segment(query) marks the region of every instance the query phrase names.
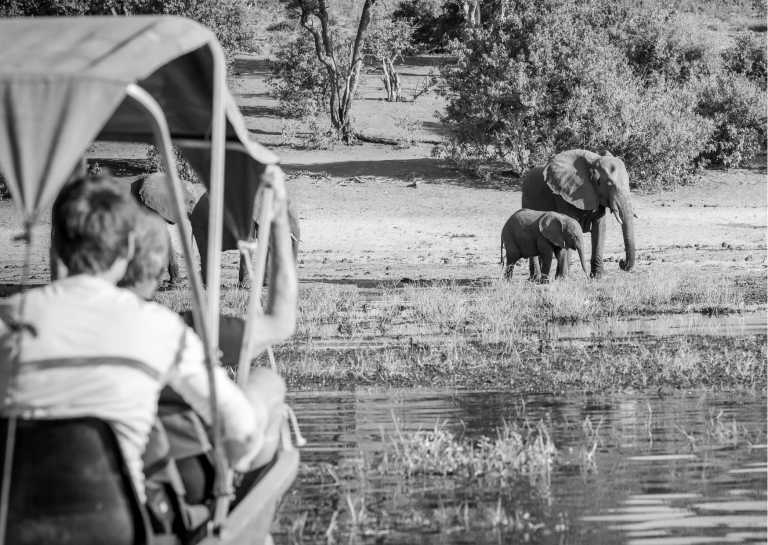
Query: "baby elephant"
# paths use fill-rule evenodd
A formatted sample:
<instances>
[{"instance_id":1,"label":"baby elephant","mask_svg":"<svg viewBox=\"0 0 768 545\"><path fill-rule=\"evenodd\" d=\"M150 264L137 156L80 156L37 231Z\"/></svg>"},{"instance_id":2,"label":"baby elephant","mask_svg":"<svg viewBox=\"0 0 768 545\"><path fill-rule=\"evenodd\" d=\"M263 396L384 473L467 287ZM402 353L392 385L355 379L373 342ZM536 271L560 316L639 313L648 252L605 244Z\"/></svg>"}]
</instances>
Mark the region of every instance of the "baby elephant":
<instances>
[{"instance_id":1,"label":"baby elephant","mask_svg":"<svg viewBox=\"0 0 768 545\"><path fill-rule=\"evenodd\" d=\"M535 281L548 279L553 255L558 259L556 278L567 275L568 249L577 250L584 273L589 277L583 248L582 229L576 220L560 213L549 211L545 212L527 209L521 209L514 213L506 222L501 233L502 264L504 260L504 252L506 248L506 266L504 270L505 279L511 277L515 263L521 258L532 258L540 255L540 260L533 259L536 269L541 265L541 271L536 270L530 279Z\"/></svg>"}]
</instances>

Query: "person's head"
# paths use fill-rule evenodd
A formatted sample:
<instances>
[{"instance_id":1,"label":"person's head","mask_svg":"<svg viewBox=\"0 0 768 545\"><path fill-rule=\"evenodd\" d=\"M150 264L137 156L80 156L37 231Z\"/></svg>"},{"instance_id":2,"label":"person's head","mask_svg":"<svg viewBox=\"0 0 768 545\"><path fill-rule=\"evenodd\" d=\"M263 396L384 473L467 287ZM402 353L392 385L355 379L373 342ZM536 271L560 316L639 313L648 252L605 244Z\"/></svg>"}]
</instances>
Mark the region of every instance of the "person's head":
<instances>
[{"instance_id":1,"label":"person's head","mask_svg":"<svg viewBox=\"0 0 768 545\"><path fill-rule=\"evenodd\" d=\"M128 265L124 276L118 285L130 289L144 299L151 299L158 287L161 279L167 268L169 257L170 242L168 230L163 220L154 213L141 211L135 230L135 251Z\"/></svg>"},{"instance_id":2,"label":"person's head","mask_svg":"<svg viewBox=\"0 0 768 545\"><path fill-rule=\"evenodd\" d=\"M52 221L52 253L65 269L67 275L86 274L102 276L116 283L123 275L128 262L133 253L133 233L139 211L138 205L127 189L109 176L87 176L78 178L62 189L53 206Z\"/></svg>"}]
</instances>

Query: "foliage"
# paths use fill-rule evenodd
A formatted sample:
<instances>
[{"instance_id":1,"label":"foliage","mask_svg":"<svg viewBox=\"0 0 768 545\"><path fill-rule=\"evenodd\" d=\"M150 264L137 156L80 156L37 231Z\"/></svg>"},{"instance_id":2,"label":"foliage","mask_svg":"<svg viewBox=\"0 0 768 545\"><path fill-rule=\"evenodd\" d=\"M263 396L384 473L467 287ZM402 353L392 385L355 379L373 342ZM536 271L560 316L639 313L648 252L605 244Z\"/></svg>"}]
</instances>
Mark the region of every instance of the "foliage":
<instances>
[{"instance_id":1,"label":"foliage","mask_svg":"<svg viewBox=\"0 0 768 545\"><path fill-rule=\"evenodd\" d=\"M441 0L401 0L392 15L394 21L407 21L413 26L412 49L416 52L443 52L450 41L459 37L464 19L457 2Z\"/></svg>"},{"instance_id":2,"label":"foliage","mask_svg":"<svg viewBox=\"0 0 768 545\"><path fill-rule=\"evenodd\" d=\"M368 62L379 62L383 59L390 59L394 61L401 59L413 40L414 28L410 21L387 16L383 9L380 7L374 12L363 49L364 53L369 56Z\"/></svg>"},{"instance_id":3,"label":"foliage","mask_svg":"<svg viewBox=\"0 0 768 545\"><path fill-rule=\"evenodd\" d=\"M742 75L757 84L764 90L766 89L766 75L768 71L768 64L766 58L766 44L755 39L748 33L742 33L737 36L734 45L722 52L724 67L729 71L733 73Z\"/></svg>"},{"instance_id":4,"label":"foliage","mask_svg":"<svg viewBox=\"0 0 768 545\"><path fill-rule=\"evenodd\" d=\"M174 147L173 150L175 157L175 162L178 176L180 180L187 181L193 183L202 183L199 177L190 164L184 157L178 148ZM159 150L154 145L148 147L147 152L148 167L150 172L165 172L165 167L161 159Z\"/></svg>"},{"instance_id":5,"label":"foliage","mask_svg":"<svg viewBox=\"0 0 768 545\"><path fill-rule=\"evenodd\" d=\"M354 129L351 114L351 106L356 95L362 66L366 58L374 54L384 54L386 42L371 43L369 30L374 20L377 0L363 0L355 32L348 32L342 24L335 23L326 0L297 0L287 4L287 13L292 17L298 17L302 31L285 45L278 44L276 55L278 59L274 65L270 84L274 92L280 99L284 110L295 115L316 115L320 110L320 105L324 103L323 110L327 113L333 128L345 143L350 143L359 136ZM406 28L401 24L381 24L378 40L393 39L392 32ZM388 74L393 76L392 60L398 50L389 48Z\"/></svg>"},{"instance_id":6,"label":"foliage","mask_svg":"<svg viewBox=\"0 0 768 545\"><path fill-rule=\"evenodd\" d=\"M766 147L766 110L768 106L764 87L759 86L745 76L725 73L709 79L704 82L699 94L698 111L714 121L715 128L701 156L712 163L728 167L745 165Z\"/></svg>"},{"instance_id":7,"label":"foliage","mask_svg":"<svg viewBox=\"0 0 768 545\"><path fill-rule=\"evenodd\" d=\"M385 4L379 4L374 11L368 33L363 46L363 52L366 56L366 64L382 67L383 81L388 101L396 101L400 99L400 80L393 63L401 59L406 51L410 46L413 37L414 27L408 20L391 18L385 11Z\"/></svg>"},{"instance_id":8,"label":"foliage","mask_svg":"<svg viewBox=\"0 0 768 545\"><path fill-rule=\"evenodd\" d=\"M464 167L494 160L504 160L519 172L546 161L552 154L568 148L608 149L626 161L634 186L651 189L693 181L698 168L707 163L738 164L751 159L765 142L765 103L756 87L744 82L745 77L760 78L763 54L744 38L723 55L732 70L746 75L739 78L721 77L723 70L720 55L681 25L673 11L654 2L639 9L634 3L603 0L562 2L555 0L504 0L504 15L484 19L483 27L466 29L462 40L451 42L458 63L442 68L448 104L444 121L452 134L443 151Z\"/></svg>"},{"instance_id":9,"label":"foliage","mask_svg":"<svg viewBox=\"0 0 768 545\"><path fill-rule=\"evenodd\" d=\"M313 44L304 33L297 32L288 39L279 41L273 52L274 59L271 63L271 74L267 79L271 92L279 101L279 106L283 116L297 118L313 116L323 110L330 97L330 81L326 70L317 60Z\"/></svg>"},{"instance_id":10,"label":"foliage","mask_svg":"<svg viewBox=\"0 0 768 545\"><path fill-rule=\"evenodd\" d=\"M212 30L224 48L230 53L242 49L251 49L251 33L247 19L245 0L173 0L169 1L159 0L0 0L0 16L71 16L94 15L131 15L154 14L181 15L196 20Z\"/></svg>"}]
</instances>

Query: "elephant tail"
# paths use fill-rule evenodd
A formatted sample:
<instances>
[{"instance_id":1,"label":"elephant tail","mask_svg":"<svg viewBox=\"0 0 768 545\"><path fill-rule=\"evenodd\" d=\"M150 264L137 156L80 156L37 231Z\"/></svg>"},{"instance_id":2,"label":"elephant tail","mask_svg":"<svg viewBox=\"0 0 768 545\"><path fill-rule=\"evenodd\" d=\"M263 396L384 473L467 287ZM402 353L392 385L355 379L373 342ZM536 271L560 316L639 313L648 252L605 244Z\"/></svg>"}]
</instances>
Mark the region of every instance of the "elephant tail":
<instances>
[{"instance_id":1,"label":"elephant tail","mask_svg":"<svg viewBox=\"0 0 768 545\"><path fill-rule=\"evenodd\" d=\"M501 237L500 238L500 259L499 263L500 265L504 265L504 240L503 236Z\"/></svg>"}]
</instances>

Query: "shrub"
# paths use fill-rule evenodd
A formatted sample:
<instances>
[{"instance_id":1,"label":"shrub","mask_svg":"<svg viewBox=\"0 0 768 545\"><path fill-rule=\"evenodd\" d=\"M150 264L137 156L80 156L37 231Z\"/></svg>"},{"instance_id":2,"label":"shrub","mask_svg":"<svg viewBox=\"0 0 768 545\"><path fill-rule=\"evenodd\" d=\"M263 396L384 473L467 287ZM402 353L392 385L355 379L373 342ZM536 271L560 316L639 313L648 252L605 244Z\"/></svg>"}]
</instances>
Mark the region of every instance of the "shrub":
<instances>
[{"instance_id":1,"label":"shrub","mask_svg":"<svg viewBox=\"0 0 768 545\"><path fill-rule=\"evenodd\" d=\"M279 43L274 51L274 59L271 63L271 75L266 79L272 93L278 100L282 115L293 118L315 116L324 109L330 95L330 82L326 70L317 60L314 45L302 31Z\"/></svg>"},{"instance_id":2,"label":"shrub","mask_svg":"<svg viewBox=\"0 0 768 545\"><path fill-rule=\"evenodd\" d=\"M0 0L0 16L71 16L94 15L131 15L154 14L182 15L195 20L211 29L227 52L231 54L237 50L252 48L251 31L247 22L245 0L88 0L84 1L74 0Z\"/></svg>"},{"instance_id":3,"label":"shrub","mask_svg":"<svg viewBox=\"0 0 768 545\"><path fill-rule=\"evenodd\" d=\"M756 40L748 33L743 33L737 36L735 45L722 52L724 67L730 72L744 76L758 85L764 90L766 89L766 75L768 71L768 67L766 57L766 44Z\"/></svg>"},{"instance_id":4,"label":"shrub","mask_svg":"<svg viewBox=\"0 0 768 545\"><path fill-rule=\"evenodd\" d=\"M708 140L701 156L709 162L726 167L746 165L758 153L766 148L766 109L768 105L766 101L765 88L759 86L745 76L725 73L704 81L699 92L697 110L700 114L713 120L715 127L712 137Z\"/></svg>"},{"instance_id":5,"label":"shrub","mask_svg":"<svg viewBox=\"0 0 768 545\"><path fill-rule=\"evenodd\" d=\"M612 43L622 51L634 73L650 84L660 79L684 83L701 76L711 75L717 71L719 60L713 48L681 23L676 12L659 4L650 5L642 9L632 9L626 4L618 4L612 7L618 13L612 13L610 8L604 10L602 4L600 12L616 21L609 34ZM595 27L599 27L600 21L596 21Z\"/></svg>"},{"instance_id":6,"label":"shrub","mask_svg":"<svg viewBox=\"0 0 768 545\"><path fill-rule=\"evenodd\" d=\"M692 38L667 8L637 10L632 4L603 1L509 0L505 17L486 18L484 28L467 29L462 40L451 43L458 63L442 68L448 104L444 120L451 134L444 151L464 167L498 158L519 172L546 161L553 153L574 147L611 152L625 159L634 186L651 189L693 181L697 170L708 161L736 164L752 157L765 137L764 96L760 104L756 90L737 79L719 81L715 75L721 72L720 57L714 50Z\"/></svg>"},{"instance_id":7,"label":"shrub","mask_svg":"<svg viewBox=\"0 0 768 545\"><path fill-rule=\"evenodd\" d=\"M407 21L414 26L413 36L411 42L413 52L425 52L444 51L448 43L459 36L464 19L457 2L441 0L401 0L392 15L394 21Z\"/></svg>"}]
</instances>

